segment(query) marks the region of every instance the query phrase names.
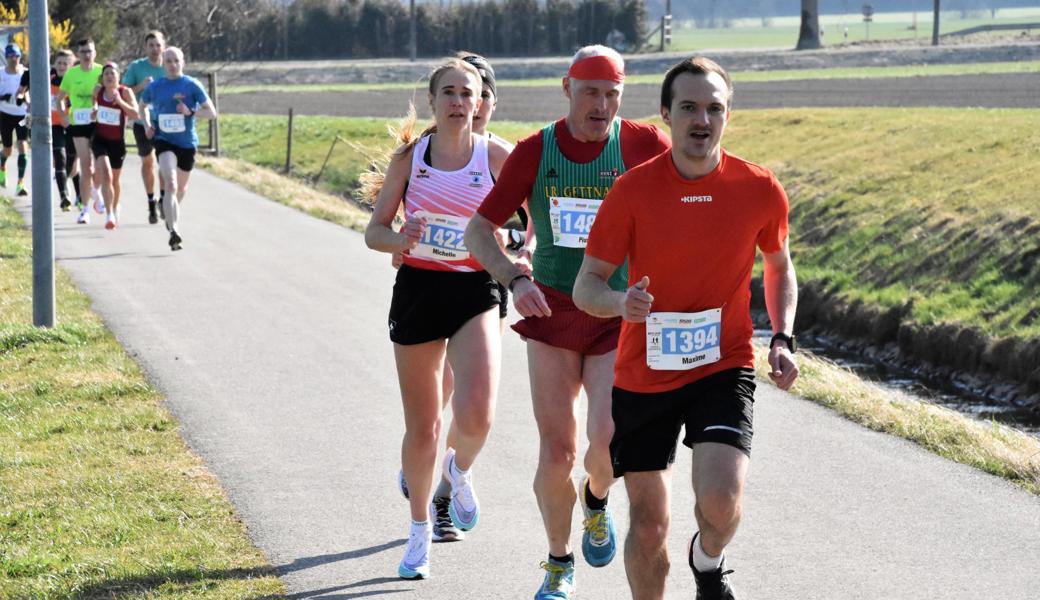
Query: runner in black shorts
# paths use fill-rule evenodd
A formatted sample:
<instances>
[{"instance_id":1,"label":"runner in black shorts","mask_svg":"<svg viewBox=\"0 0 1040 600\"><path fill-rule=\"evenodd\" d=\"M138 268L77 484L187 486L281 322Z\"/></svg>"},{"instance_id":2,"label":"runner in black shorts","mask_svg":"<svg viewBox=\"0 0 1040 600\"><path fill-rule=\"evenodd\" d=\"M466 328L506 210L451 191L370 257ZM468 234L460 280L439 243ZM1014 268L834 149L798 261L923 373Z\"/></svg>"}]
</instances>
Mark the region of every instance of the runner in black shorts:
<instances>
[{"instance_id":1,"label":"runner in black shorts","mask_svg":"<svg viewBox=\"0 0 1040 600\"><path fill-rule=\"evenodd\" d=\"M164 77L163 54L165 47L165 39L162 32L154 30L147 33L145 37L146 56L132 62L128 67L123 77L123 83L131 87L135 95L139 98L145 89L154 81ZM157 202L155 198L156 158L152 139L147 136L144 121L134 120L132 128L138 154L141 158L141 173L148 201L149 222L153 225L157 223L161 215L163 198L165 194L165 188L160 177L160 196Z\"/></svg>"},{"instance_id":2,"label":"runner in black shorts","mask_svg":"<svg viewBox=\"0 0 1040 600\"><path fill-rule=\"evenodd\" d=\"M58 108L58 95L62 79L74 61L74 55L70 50L64 49L57 52L54 58L50 84L51 91L52 151L55 179L59 191L61 211L70 211L72 204L69 198L67 187L67 181L69 177L73 178L76 196L79 204L79 182L75 146L66 126L62 124L62 110Z\"/></svg>"},{"instance_id":3,"label":"runner in black shorts","mask_svg":"<svg viewBox=\"0 0 1040 600\"><path fill-rule=\"evenodd\" d=\"M5 67L0 73L0 137L3 147L0 157L0 187L6 186L6 164L13 151L15 138L17 139L18 161L18 176L15 193L20 196L28 195L24 185L24 177L27 166L27 151L28 129L25 124L27 113L26 91L28 87L28 72L20 62L22 54L18 44L10 43L5 48Z\"/></svg>"},{"instance_id":4,"label":"runner in black shorts","mask_svg":"<svg viewBox=\"0 0 1040 600\"><path fill-rule=\"evenodd\" d=\"M364 237L369 247L384 252L405 254L397 276L388 322L389 333L394 349L405 414L406 431L401 451L412 522L408 543L397 571L401 578L418 579L429 577L429 545L436 535L442 541L459 538L457 530L468 530L476 525L480 513L470 471L490 432L500 364L501 340L499 313L502 298L497 283L470 255L461 242L465 224L491 187L509 151L504 145L472 132L472 116L480 100L481 76L471 64L453 58L431 73L428 97L436 127L414 136L415 115L413 110L398 136L403 145L391 154L385 176L366 179L365 190L376 203ZM451 487L451 498L431 501L431 490L437 463L438 441L425 433L437 428L443 408L442 364L450 361L456 384L452 400L456 440L444 457L443 472ZM449 532L430 521L445 509L454 527ZM394 221L403 204L405 224L395 232Z\"/></svg>"},{"instance_id":5,"label":"runner in black shorts","mask_svg":"<svg viewBox=\"0 0 1040 600\"><path fill-rule=\"evenodd\" d=\"M769 375L779 388L788 389L798 376L792 334L797 298L796 278L788 247L788 198L772 172L722 150L721 141L729 116L733 90L727 71L709 59L698 57L677 63L663 79L660 114L671 129L672 149L621 176L606 197L593 225L574 290L574 300L581 309L598 316L624 317L615 368L612 411L615 430L610 446L614 476L624 476L631 504L631 521L624 559L633 598L664 599L668 558L669 488L677 436L685 426L684 444L693 448L692 475L698 531L691 540L687 557L695 578L698 599L734 600L722 552L737 532L751 447L755 385L749 286L758 250L762 251L764 292L774 333L768 356ZM629 262L628 289L611 291L606 280L626 258Z\"/></svg>"}]
</instances>

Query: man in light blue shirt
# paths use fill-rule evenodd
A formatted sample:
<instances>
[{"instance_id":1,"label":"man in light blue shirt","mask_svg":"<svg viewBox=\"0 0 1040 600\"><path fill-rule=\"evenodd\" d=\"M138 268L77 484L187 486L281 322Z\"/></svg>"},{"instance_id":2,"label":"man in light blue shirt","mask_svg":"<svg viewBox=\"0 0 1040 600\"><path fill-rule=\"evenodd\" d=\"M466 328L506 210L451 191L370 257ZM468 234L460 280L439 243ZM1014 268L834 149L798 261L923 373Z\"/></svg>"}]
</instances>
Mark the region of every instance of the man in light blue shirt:
<instances>
[{"instance_id":1,"label":"man in light blue shirt","mask_svg":"<svg viewBox=\"0 0 1040 600\"><path fill-rule=\"evenodd\" d=\"M143 92L142 99L146 104L143 113L146 136L151 139L158 157L160 176L167 192L163 202L164 217L167 229L170 233L169 245L173 251L182 249L182 240L178 227L179 205L184 199L198 144L195 122L196 117L213 119L217 117L216 109L198 80L183 73L184 63L183 53L179 48L171 46L163 52L165 76L152 82Z\"/></svg>"},{"instance_id":2,"label":"man in light blue shirt","mask_svg":"<svg viewBox=\"0 0 1040 600\"><path fill-rule=\"evenodd\" d=\"M165 74L162 57L165 46L164 35L159 31L150 31L145 38L147 55L130 63L123 77L123 84L132 88L136 97L140 98L144 90L154 81L163 78ZM144 120L134 120L133 131L138 153L142 160L141 172L148 200L149 222L153 224L158 223L158 216L156 212L157 203L154 197L155 181L155 156L151 140L145 134ZM165 192L165 188L160 180L160 198L158 202L160 208Z\"/></svg>"}]
</instances>

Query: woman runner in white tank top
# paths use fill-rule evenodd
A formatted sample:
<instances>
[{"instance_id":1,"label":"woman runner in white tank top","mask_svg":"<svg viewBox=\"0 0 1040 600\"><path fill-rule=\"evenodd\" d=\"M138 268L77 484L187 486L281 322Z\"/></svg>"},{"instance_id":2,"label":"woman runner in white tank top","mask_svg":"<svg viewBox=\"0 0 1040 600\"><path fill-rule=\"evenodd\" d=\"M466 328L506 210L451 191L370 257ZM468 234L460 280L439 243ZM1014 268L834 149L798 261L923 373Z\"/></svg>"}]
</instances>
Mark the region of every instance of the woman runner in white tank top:
<instances>
[{"instance_id":1,"label":"woman runner in white tank top","mask_svg":"<svg viewBox=\"0 0 1040 600\"><path fill-rule=\"evenodd\" d=\"M412 525L405 554L398 567L398 576L415 580L430 576L429 549L433 534L430 512L442 405L442 366L446 358L452 366L457 388L452 399L457 436L442 465L451 485L450 515L458 529L469 530L477 523L479 508L469 472L490 431L499 376L501 344L498 285L468 253L461 239L466 224L490 188L509 152L501 143L472 133L472 117L479 104L481 80L476 68L456 58L443 64L431 74L428 98L435 121L430 134L397 149L391 157L365 236L367 246L381 252L405 252L404 264L397 274L388 327L394 349L405 415L406 431L401 449L404 475L407 481ZM399 232L391 227L403 202L407 219Z\"/></svg>"}]
</instances>

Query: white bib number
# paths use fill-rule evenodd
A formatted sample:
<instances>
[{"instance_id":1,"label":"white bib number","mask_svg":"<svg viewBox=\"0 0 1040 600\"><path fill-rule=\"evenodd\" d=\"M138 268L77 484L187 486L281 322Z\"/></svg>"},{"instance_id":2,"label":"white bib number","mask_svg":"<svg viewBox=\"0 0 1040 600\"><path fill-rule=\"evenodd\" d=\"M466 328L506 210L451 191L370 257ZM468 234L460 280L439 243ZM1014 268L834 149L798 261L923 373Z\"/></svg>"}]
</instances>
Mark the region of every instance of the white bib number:
<instances>
[{"instance_id":1,"label":"white bib number","mask_svg":"<svg viewBox=\"0 0 1040 600\"><path fill-rule=\"evenodd\" d=\"M468 223L468 218L420 211L415 214L426 219L427 225L422 237L418 246L410 251L410 255L415 257L454 261L469 259L470 254L464 243L464 232Z\"/></svg>"},{"instance_id":2,"label":"white bib number","mask_svg":"<svg viewBox=\"0 0 1040 600\"><path fill-rule=\"evenodd\" d=\"M90 124L93 120L92 115L92 109L88 108L78 109L73 111L73 124L80 125Z\"/></svg>"},{"instance_id":3,"label":"white bib number","mask_svg":"<svg viewBox=\"0 0 1040 600\"><path fill-rule=\"evenodd\" d=\"M184 115L177 113L172 114L160 114L158 118L159 129L164 132L169 133L180 133L186 131L186 127Z\"/></svg>"},{"instance_id":4,"label":"white bib number","mask_svg":"<svg viewBox=\"0 0 1040 600\"><path fill-rule=\"evenodd\" d=\"M549 202L550 223L553 233L555 246L574 248L586 248L588 237L602 201L598 199L585 199L562 197L550 197Z\"/></svg>"},{"instance_id":5,"label":"white bib number","mask_svg":"<svg viewBox=\"0 0 1040 600\"><path fill-rule=\"evenodd\" d=\"M120 126L121 111L110 107L99 107L97 111L97 122L100 124L111 125Z\"/></svg>"},{"instance_id":6,"label":"white bib number","mask_svg":"<svg viewBox=\"0 0 1040 600\"><path fill-rule=\"evenodd\" d=\"M694 313L663 312L649 314L646 319L647 347L647 366L653 370L689 370L716 362L721 358L720 350L721 328L721 308Z\"/></svg>"}]
</instances>

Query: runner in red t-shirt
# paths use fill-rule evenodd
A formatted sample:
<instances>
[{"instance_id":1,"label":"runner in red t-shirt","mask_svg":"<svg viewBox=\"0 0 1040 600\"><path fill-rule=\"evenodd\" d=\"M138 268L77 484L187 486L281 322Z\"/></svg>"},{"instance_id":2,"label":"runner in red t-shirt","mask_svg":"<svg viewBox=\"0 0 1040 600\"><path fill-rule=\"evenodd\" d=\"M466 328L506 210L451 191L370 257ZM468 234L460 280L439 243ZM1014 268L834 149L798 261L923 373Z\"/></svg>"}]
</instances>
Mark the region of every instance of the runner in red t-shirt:
<instances>
[{"instance_id":1,"label":"runner in red t-shirt","mask_svg":"<svg viewBox=\"0 0 1040 600\"><path fill-rule=\"evenodd\" d=\"M572 473L578 450L577 400L583 386L589 399L587 426L589 445L584 462L587 475L577 491L586 517L581 549L588 563L601 567L613 560L617 545L612 519L607 507L607 495L614 480L608 445L614 429L610 411L610 389L620 318L594 318L576 309L571 298L574 280L581 263L587 230L595 218L595 209L621 173L668 149L668 138L658 127L616 119L623 88L623 61L617 52L599 45L579 49L562 84L570 103L568 115L520 142L506 162L497 183L469 223L465 243L482 265L514 294L514 307L525 318L513 327L526 340L534 410L540 436L539 462L534 485L548 536L549 558L542 566L548 571L535 599L565 600L573 595L574 562L570 544L571 523L576 496ZM527 199L534 229L533 278L507 258L493 234ZM612 279L624 287L623 269Z\"/></svg>"},{"instance_id":2,"label":"runner in red t-shirt","mask_svg":"<svg viewBox=\"0 0 1040 600\"><path fill-rule=\"evenodd\" d=\"M627 173L613 188L600 209L573 292L577 305L594 316L623 316L613 395L614 436L610 446L615 476L624 476L633 514L625 564L634 598L663 598L667 558L667 535L670 469L680 428L685 425L684 445L698 447L693 456L693 481L699 530L690 543L689 561L697 583L697 598L734 599L721 554L739 525L743 488L751 447L754 380L749 286L757 248L763 252L765 297L774 332L769 358L771 379L786 390L797 378L792 331L797 295L795 272L788 250L788 201L783 189L770 171L721 150L721 140L730 112L732 86L726 72L714 62L700 57L685 60L668 71L662 88L662 117L671 128L672 150ZM611 290L606 281L623 261L629 260L628 291Z\"/></svg>"}]
</instances>

